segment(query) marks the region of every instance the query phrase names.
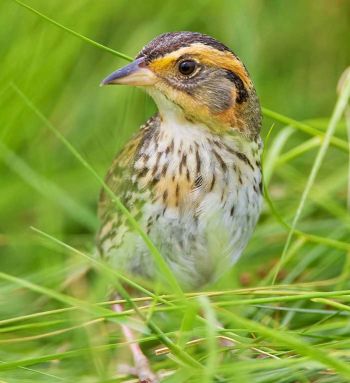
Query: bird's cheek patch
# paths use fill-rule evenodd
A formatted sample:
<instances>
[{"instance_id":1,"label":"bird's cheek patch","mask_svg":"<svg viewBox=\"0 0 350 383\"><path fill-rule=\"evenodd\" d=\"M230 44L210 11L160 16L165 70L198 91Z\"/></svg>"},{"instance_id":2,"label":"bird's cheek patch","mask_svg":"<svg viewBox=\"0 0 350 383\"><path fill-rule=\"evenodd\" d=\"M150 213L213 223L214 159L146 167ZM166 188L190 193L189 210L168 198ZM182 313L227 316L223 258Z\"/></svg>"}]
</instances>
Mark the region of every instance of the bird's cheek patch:
<instances>
[{"instance_id":1,"label":"bird's cheek patch","mask_svg":"<svg viewBox=\"0 0 350 383\"><path fill-rule=\"evenodd\" d=\"M220 113L232 107L234 103L235 97L235 91L231 84L220 77L217 81L213 81L197 89L194 95L198 102L198 104L203 104L207 106L210 111L213 115ZM213 86L215 84L220 83L220 86Z\"/></svg>"},{"instance_id":2,"label":"bird's cheek patch","mask_svg":"<svg viewBox=\"0 0 350 383\"><path fill-rule=\"evenodd\" d=\"M184 92L178 90L177 95L177 103L184 109L182 110L186 110L187 114L191 116L196 116L200 117L207 114L207 108L202 103L198 103L198 102L195 97Z\"/></svg>"}]
</instances>

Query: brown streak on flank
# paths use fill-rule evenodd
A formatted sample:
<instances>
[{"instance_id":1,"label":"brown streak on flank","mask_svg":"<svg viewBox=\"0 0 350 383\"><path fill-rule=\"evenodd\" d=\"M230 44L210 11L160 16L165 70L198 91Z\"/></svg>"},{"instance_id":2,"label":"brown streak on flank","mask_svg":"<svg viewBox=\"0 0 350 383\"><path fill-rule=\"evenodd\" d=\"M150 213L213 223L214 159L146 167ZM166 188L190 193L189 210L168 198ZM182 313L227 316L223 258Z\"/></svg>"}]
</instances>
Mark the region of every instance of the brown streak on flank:
<instances>
[{"instance_id":1,"label":"brown streak on flank","mask_svg":"<svg viewBox=\"0 0 350 383\"><path fill-rule=\"evenodd\" d=\"M161 175L164 177L166 174L168 167L169 164L167 163L165 163L162 170Z\"/></svg>"},{"instance_id":2,"label":"brown streak on flank","mask_svg":"<svg viewBox=\"0 0 350 383\"><path fill-rule=\"evenodd\" d=\"M226 164L220 155L214 150L213 151L213 152L215 156L218 160L224 172L228 171L227 170L227 166Z\"/></svg>"},{"instance_id":3,"label":"brown streak on flank","mask_svg":"<svg viewBox=\"0 0 350 383\"><path fill-rule=\"evenodd\" d=\"M163 194L163 202L165 203L167 199L168 195L168 190L165 190Z\"/></svg>"},{"instance_id":4,"label":"brown streak on flank","mask_svg":"<svg viewBox=\"0 0 350 383\"><path fill-rule=\"evenodd\" d=\"M212 191L215 183L216 178L214 172L213 175L212 180L209 190L210 193Z\"/></svg>"},{"instance_id":5,"label":"brown streak on flank","mask_svg":"<svg viewBox=\"0 0 350 383\"><path fill-rule=\"evenodd\" d=\"M154 177L158 170L158 167L156 166L155 165L152 171L151 176Z\"/></svg>"},{"instance_id":6,"label":"brown streak on flank","mask_svg":"<svg viewBox=\"0 0 350 383\"><path fill-rule=\"evenodd\" d=\"M161 152L158 152L155 165L154 166L152 173L152 176L154 176L158 170L158 169L160 158L162 154Z\"/></svg>"},{"instance_id":7,"label":"brown streak on flank","mask_svg":"<svg viewBox=\"0 0 350 383\"><path fill-rule=\"evenodd\" d=\"M158 177L152 177L152 178L149 182L150 186L155 187L155 186L160 180L160 178Z\"/></svg>"},{"instance_id":8,"label":"brown streak on flank","mask_svg":"<svg viewBox=\"0 0 350 383\"><path fill-rule=\"evenodd\" d=\"M230 153L234 155L249 166L252 170L255 170L252 164L248 158L244 153L238 152L234 150L227 145L225 145L225 149Z\"/></svg>"},{"instance_id":9,"label":"brown streak on flank","mask_svg":"<svg viewBox=\"0 0 350 383\"><path fill-rule=\"evenodd\" d=\"M208 140L209 145L212 145L213 142L214 144L215 145L220 149L224 148L228 145L224 145L223 143L216 140L212 141Z\"/></svg>"},{"instance_id":10,"label":"brown streak on flank","mask_svg":"<svg viewBox=\"0 0 350 383\"><path fill-rule=\"evenodd\" d=\"M180 195L179 191L180 193L179 185L180 184L176 183L175 196L175 207L178 207L179 205L179 193Z\"/></svg>"},{"instance_id":11,"label":"brown streak on flank","mask_svg":"<svg viewBox=\"0 0 350 383\"><path fill-rule=\"evenodd\" d=\"M183 164L183 166L186 166L187 155L185 152L182 157L182 161L181 161Z\"/></svg>"},{"instance_id":12,"label":"brown streak on flank","mask_svg":"<svg viewBox=\"0 0 350 383\"><path fill-rule=\"evenodd\" d=\"M187 154L185 153L183 153L181 161L179 165L179 172L181 176L182 173L182 168L185 167L186 167Z\"/></svg>"},{"instance_id":13,"label":"brown streak on flank","mask_svg":"<svg viewBox=\"0 0 350 383\"><path fill-rule=\"evenodd\" d=\"M197 147L196 152L196 169L197 175L200 171L201 165L201 161L198 149Z\"/></svg>"},{"instance_id":14,"label":"brown streak on flank","mask_svg":"<svg viewBox=\"0 0 350 383\"><path fill-rule=\"evenodd\" d=\"M155 186L153 190L155 196L157 200L162 200L167 208L172 208L180 206L183 202L187 200L188 195L192 192L192 184L187 179L186 174L179 175L178 173L177 177L176 182L172 181L172 176L168 174L164 178L163 176Z\"/></svg>"},{"instance_id":15,"label":"brown streak on flank","mask_svg":"<svg viewBox=\"0 0 350 383\"><path fill-rule=\"evenodd\" d=\"M254 167L253 166L246 155L242 153L239 152L235 152L235 155L241 160L250 166L251 169L254 170Z\"/></svg>"},{"instance_id":16,"label":"brown streak on flank","mask_svg":"<svg viewBox=\"0 0 350 383\"><path fill-rule=\"evenodd\" d=\"M145 167L140 171L140 174L139 172L138 177L142 178L146 176L149 170L149 168Z\"/></svg>"}]
</instances>

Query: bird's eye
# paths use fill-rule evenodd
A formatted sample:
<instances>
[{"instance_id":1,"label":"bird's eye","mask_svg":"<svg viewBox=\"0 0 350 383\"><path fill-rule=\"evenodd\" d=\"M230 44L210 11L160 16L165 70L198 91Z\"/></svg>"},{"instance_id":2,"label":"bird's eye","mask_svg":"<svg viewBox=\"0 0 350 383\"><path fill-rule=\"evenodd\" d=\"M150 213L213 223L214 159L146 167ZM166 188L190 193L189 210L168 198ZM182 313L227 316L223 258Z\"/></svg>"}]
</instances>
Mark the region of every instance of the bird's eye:
<instances>
[{"instance_id":1,"label":"bird's eye","mask_svg":"<svg viewBox=\"0 0 350 383\"><path fill-rule=\"evenodd\" d=\"M196 68L197 65L195 61L191 60L187 60L180 62L180 63L178 67L180 73L187 76L192 74Z\"/></svg>"}]
</instances>

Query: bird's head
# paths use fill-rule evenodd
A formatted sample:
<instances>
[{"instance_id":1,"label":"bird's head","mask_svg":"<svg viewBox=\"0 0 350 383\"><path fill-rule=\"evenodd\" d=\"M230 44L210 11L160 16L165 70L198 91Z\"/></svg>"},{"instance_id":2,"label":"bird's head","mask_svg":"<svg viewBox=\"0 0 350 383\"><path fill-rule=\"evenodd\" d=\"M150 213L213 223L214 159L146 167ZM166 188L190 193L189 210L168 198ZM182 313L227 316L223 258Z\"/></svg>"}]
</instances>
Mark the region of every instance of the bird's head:
<instances>
[{"instance_id":1,"label":"bird's head","mask_svg":"<svg viewBox=\"0 0 350 383\"><path fill-rule=\"evenodd\" d=\"M143 48L132 63L116 71L103 80L102 84L124 84L144 87L153 98L158 106L161 118L174 118L183 119L204 124L210 129L218 132L237 131L248 137L254 137L258 135L261 127L261 118L260 105L253 84L245 67L238 57L227 47L210 36L192 32L174 32L160 35Z\"/></svg>"}]
</instances>

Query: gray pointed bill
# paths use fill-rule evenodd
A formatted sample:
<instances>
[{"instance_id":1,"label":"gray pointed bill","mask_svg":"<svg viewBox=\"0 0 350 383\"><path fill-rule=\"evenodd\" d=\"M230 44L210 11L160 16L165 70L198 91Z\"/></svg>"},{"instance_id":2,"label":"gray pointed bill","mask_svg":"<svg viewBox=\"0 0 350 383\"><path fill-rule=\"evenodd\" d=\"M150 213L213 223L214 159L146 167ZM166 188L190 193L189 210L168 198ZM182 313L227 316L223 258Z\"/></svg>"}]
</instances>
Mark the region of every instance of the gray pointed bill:
<instances>
[{"instance_id":1,"label":"gray pointed bill","mask_svg":"<svg viewBox=\"0 0 350 383\"><path fill-rule=\"evenodd\" d=\"M145 86L149 86L154 84L156 80L156 76L151 70L147 68L145 62L143 58L139 58L122 68L115 71L108 76L101 82L101 86L104 85L111 85L118 84L122 85Z\"/></svg>"}]
</instances>

